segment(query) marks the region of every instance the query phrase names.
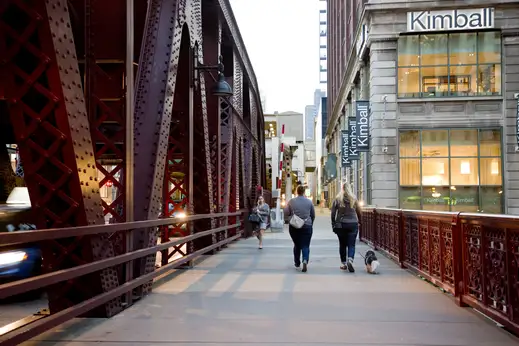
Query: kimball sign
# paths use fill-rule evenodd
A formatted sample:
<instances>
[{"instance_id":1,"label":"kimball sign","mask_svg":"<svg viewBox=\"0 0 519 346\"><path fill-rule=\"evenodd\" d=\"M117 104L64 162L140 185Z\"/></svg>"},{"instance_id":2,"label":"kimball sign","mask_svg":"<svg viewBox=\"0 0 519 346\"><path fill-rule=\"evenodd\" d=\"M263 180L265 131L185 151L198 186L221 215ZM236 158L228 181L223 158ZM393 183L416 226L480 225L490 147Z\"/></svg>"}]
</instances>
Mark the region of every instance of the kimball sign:
<instances>
[{"instance_id":1,"label":"kimball sign","mask_svg":"<svg viewBox=\"0 0 519 346\"><path fill-rule=\"evenodd\" d=\"M489 29L494 28L494 8L485 8L481 9L475 9L432 11L407 12L407 32L445 31L460 30L470 30Z\"/></svg>"},{"instance_id":2,"label":"kimball sign","mask_svg":"<svg viewBox=\"0 0 519 346\"><path fill-rule=\"evenodd\" d=\"M348 120L348 146L349 148L348 157L350 161L359 160L359 154L357 148L357 122L356 117L349 117Z\"/></svg>"},{"instance_id":3,"label":"kimball sign","mask_svg":"<svg viewBox=\"0 0 519 346\"><path fill-rule=\"evenodd\" d=\"M357 145L357 152L369 152L369 101L356 100L355 105L356 125Z\"/></svg>"},{"instance_id":4,"label":"kimball sign","mask_svg":"<svg viewBox=\"0 0 519 346\"><path fill-rule=\"evenodd\" d=\"M341 167L349 167L351 166L351 162L349 158L349 141L348 130L342 130L341 133Z\"/></svg>"}]
</instances>

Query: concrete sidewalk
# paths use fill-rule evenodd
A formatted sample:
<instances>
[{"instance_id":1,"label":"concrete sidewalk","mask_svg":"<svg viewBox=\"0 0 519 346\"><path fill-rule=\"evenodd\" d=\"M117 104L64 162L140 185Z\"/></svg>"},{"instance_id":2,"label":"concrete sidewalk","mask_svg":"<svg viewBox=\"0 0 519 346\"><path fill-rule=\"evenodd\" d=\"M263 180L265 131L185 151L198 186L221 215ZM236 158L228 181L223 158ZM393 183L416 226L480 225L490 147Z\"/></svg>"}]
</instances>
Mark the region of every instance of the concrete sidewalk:
<instances>
[{"instance_id":1,"label":"concrete sidewalk","mask_svg":"<svg viewBox=\"0 0 519 346\"><path fill-rule=\"evenodd\" d=\"M362 269L362 257L356 256L356 274L339 271L337 241L329 226L329 217L321 216L316 220L308 273L302 273L293 268L292 247L288 232L267 234L263 250L258 250L256 238L238 242L192 269L183 271L177 277L155 289L154 293L112 319L75 320L25 345L186 345L192 346L241 345L365 345L395 346L400 345L442 345L499 346L518 345L517 340L483 317L466 308L459 308L447 297L434 287L418 279L381 256L381 275L369 275ZM368 249L365 245L359 245L357 251L363 253Z\"/></svg>"}]
</instances>

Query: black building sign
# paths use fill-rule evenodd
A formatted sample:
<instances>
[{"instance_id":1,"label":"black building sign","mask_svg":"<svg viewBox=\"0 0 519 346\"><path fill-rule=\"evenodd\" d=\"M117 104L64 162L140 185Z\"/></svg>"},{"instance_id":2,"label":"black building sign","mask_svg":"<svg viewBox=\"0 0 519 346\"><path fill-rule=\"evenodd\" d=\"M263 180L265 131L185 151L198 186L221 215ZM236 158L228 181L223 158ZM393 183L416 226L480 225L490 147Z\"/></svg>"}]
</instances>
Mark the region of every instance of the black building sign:
<instances>
[{"instance_id":1,"label":"black building sign","mask_svg":"<svg viewBox=\"0 0 519 346\"><path fill-rule=\"evenodd\" d=\"M348 157L350 161L359 160L359 153L357 147L357 121L356 117L349 117L348 120L348 148L349 152L348 153Z\"/></svg>"},{"instance_id":2,"label":"black building sign","mask_svg":"<svg viewBox=\"0 0 519 346\"><path fill-rule=\"evenodd\" d=\"M330 181L334 180L337 176L337 158L335 154L328 154L328 157L326 165L327 165L327 177L329 181Z\"/></svg>"},{"instance_id":3,"label":"black building sign","mask_svg":"<svg viewBox=\"0 0 519 346\"><path fill-rule=\"evenodd\" d=\"M328 117L327 110L327 97L322 97L321 100L321 107L322 127L322 138L324 138L326 137L327 129L327 121Z\"/></svg>"},{"instance_id":4,"label":"black building sign","mask_svg":"<svg viewBox=\"0 0 519 346\"><path fill-rule=\"evenodd\" d=\"M355 103L356 124L357 142L357 152L369 152L369 136L370 138L369 129L369 101L365 101L357 100Z\"/></svg>"},{"instance_id":5,"label":"black building sign","mask_svg":"<svg viewBox=\"0 0 519 346\"><path fill-rule=\"evenodd\" d=\"M348 130L342 130L341 133L341 152L342 150L341 157L341 167L350 167L351 165L351 161L349 158L349 135Z\"/></svg>"}]
</instances>

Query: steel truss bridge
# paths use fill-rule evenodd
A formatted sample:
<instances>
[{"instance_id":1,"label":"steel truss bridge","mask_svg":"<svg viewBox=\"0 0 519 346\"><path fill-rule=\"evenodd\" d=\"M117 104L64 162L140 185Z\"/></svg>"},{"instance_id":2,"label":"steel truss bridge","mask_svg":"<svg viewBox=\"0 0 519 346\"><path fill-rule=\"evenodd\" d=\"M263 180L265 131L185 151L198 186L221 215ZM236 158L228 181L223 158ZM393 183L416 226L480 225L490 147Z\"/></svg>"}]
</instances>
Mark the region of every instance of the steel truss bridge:
<instances>
[{"instance_id":1,"label":"steel truss bridge","mask_svg":"<svg viewBox=\"0 0 519 346\"><path fill-rule=\"evenodd\" d=\"M0 109L2 149L1 155L3 195L17 186L26 186L30 196L36 231L0 234L0 244L38 243L42 250L44 275L0 287L0 298L46 286L50 315L14 332L6 342L20 342L75 316L111 317L150 292L153 278L173 268L188 264L202 254L217 252L231 242L247 235L244 221L245 213L266 184L264 152L264 122L256 78L228 0L1 0L0 5ZM215 95L210 91L225 81L232 87L233 96ZM17 172L12 171L7 146L17 147Z\"/></svg>"}]
</instances>

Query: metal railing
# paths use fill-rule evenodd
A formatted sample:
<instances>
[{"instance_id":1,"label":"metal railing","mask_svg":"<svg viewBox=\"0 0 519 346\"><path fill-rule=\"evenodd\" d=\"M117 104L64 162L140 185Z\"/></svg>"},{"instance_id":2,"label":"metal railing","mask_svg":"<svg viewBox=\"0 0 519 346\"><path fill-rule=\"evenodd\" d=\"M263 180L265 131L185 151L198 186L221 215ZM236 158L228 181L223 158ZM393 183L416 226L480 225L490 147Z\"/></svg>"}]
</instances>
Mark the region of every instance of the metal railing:
<instances>
[{"instance_id":1,"label":"metal railing","mask_svg":"<svg viewBox=\"0 0 519 346\"><path fill-rule=\"evenodd\" d=\"M423 277L452 295L459 306L469 306L483 313L519 335L519 216L472 213L422 211L379 208L364 208L362 212L360 239L388 256L401 266Z\"/></svg>"},{"instance_id":2,"label":"metal railing","mask_svg":"<svg viewBox=\"0 0 519 346\"><path fill-rule=\"evenodd\" d=\"M70 280L108 268L113 268L120 265L133 266L134 261L189 243L197 239L217 234L215 243L187 254L168 263L164 263L153 271L135 278L131 277L114 289L102 293L89 299L57 312L31 319L29 324L23 325L14 322L11 328L5 328L0 335L0 345L17 345L74 318L84 314L116 298L129 294L136 288L143 285L164 274L213 250L217 250L243 236L246 212L242 210L235 213L230 213L195 215L182 218L172 218L114 224L29 231L22 231L0 234L0 244L7 245L31 243L90 235L110 234L116 232L132 232L139 229L162 228L172 225L190 223L197 220L227 218L236 219L235 223L173 239L156 245L152 247L127 252L117 256L37 276L0 285L0 300L34 290L44 288L54 284ZM230 230L235 232L226 232Z\"/></svg>"}]
</instances>

